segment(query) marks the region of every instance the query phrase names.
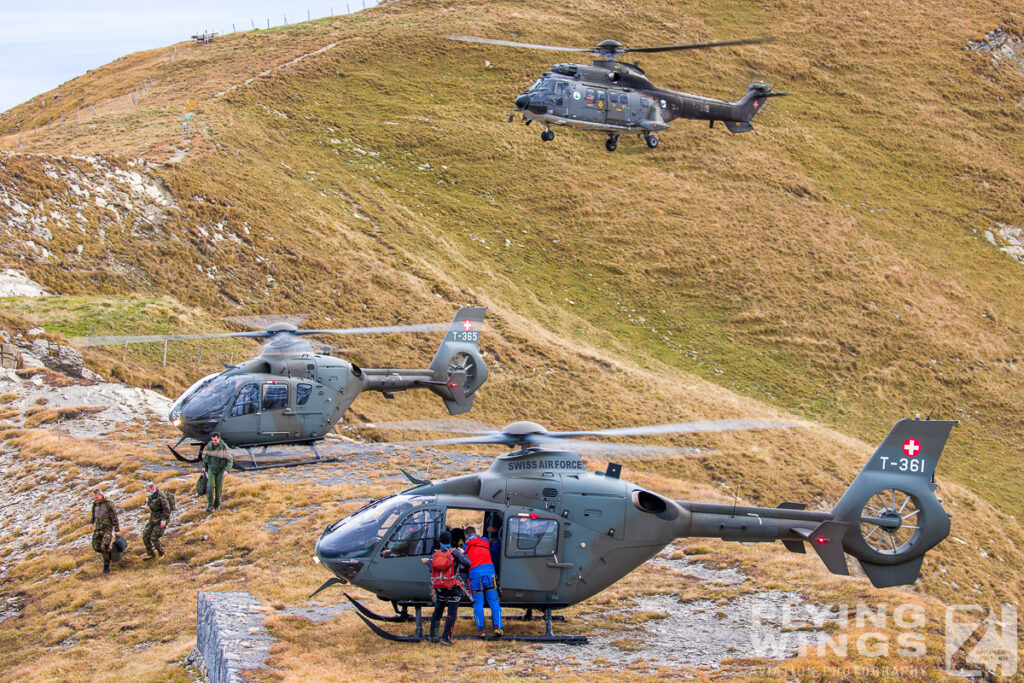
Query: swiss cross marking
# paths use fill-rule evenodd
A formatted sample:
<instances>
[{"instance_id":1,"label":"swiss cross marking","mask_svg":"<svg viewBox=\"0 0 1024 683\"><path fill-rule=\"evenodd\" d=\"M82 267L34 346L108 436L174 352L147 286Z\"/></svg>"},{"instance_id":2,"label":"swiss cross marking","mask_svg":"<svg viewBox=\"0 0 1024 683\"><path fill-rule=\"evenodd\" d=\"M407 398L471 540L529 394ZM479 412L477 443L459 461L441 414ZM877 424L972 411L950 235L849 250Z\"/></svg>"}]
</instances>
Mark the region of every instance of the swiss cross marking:
<instances>
[{"instance_id":1,"label":"swiss cross marking","mask_svg":"<svg viewBox=\"0 0 1024 683\"><path fill-rule=\"evenodd\" d=\"M464 321L463 325L462 325L465 331L469 331L472 330L472 322L468 319Z\"/></svg>"},{"instance_id":2,"label":"swiss cross marking","mask_svg":"<svg viewBox=\"0 0 1024 683\"><path fill-rule=\"evenodd\" d=\"M907 456L913 457L919 454L921 450L920 442L913 438L908 438L903 444L902 449Z\"/></svg>"}]
</instances>

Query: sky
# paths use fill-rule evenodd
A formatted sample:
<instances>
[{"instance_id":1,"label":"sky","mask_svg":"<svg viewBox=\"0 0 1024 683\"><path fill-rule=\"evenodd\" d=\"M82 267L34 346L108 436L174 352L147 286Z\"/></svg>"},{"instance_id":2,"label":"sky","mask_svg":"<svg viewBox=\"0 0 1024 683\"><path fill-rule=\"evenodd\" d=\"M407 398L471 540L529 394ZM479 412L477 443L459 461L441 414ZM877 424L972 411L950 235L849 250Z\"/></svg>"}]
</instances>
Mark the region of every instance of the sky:
<instances>
[{"instance_id":1,"label":"sky","mask_svg":"<svg viewBox=\"0 0 1024 683\"><path fill-rule=\"evenodd\" d=\"M276 26L306 20L307 12L314 19L361 9L364 0L217 0L213 2L197 0L179 0L171 2L100 0L45 0L37 5L23 0L0 0L0 111L5 111L86 72L127 54L177 43L203 31L231 33L233 23L237 30L250 30L254 21L257 27ZM376 4L377 0L366 0L366 7Z\"/></svg>"}]
</instances>

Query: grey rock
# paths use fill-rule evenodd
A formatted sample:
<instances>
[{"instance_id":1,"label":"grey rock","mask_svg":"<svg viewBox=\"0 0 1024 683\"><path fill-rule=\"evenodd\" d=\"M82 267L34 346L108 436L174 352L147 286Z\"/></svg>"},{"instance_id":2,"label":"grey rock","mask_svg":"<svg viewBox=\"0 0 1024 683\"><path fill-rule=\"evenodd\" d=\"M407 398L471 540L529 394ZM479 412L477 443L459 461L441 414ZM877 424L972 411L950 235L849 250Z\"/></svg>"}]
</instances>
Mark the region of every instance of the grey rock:
<instances>
[{"instance_id":1,"label":"grey rock","mask_svg":"<svg viewBox=\"0 0 1024 683\"><path fill-rule=\"evenodd\" d=\"M32 343L31 351L40 361L44 365L49 368L76 378L83 378L83 359L81 353L71 347L58 344L48 340L36 338Z\"/></svg>"}]
</instances>

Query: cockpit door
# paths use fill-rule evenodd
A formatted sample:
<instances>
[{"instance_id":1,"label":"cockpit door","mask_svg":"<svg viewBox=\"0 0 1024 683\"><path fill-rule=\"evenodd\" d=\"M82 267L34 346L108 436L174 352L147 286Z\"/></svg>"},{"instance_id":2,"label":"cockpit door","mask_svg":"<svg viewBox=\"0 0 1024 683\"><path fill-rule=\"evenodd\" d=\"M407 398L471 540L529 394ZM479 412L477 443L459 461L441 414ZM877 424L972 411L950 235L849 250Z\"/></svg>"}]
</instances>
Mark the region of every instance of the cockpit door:
<instances>
[{"instance_id":1,"label":"cockpit door","mask_svg":"<svg viewBox=\"0 0 1024 683\"><path fill-rule=\"evenodd\" d=\"M438 540L444 524L444 513L437 508L418 508L396 523L374 560L374 574L387 588L388 595L401 600L430 600L430 567L422 560L429 559L439 544Z\"/></svg>"},{"instance_id":2,"label":"cockpit door","mask_svg":"<svg viewBox=\"0 0 1024 683\"><path fill-rule=\"evenodd\" d=\"M225 414L223 426L223 431L229 431L235 434L251 434L259 431L260 383L256 382L246 382L239 389L231 406Z\"/></svg>"},{"instance_id":3,"label":"cockpit door","mask_svg":"<svg viewBox=\"0 0 1024 683\"><path fill-rule=\"evenodd\" d=\"M554 87L554 95L550 107L551 113L557 116L564 117L568 116L569 110L568 108L571 96L570 85L565 81L560 80L555 82Z\"/></svg>"},{"instance_id":4,"label":"cockpit door","mask_svg":"<svg viewBox=\"0 0 1024 683\"><path fill-rule=\"evenodd\" d=\"M557 588L562 571L558 557L562 539L562 526L558 518L534 514L521 513L516 515L511 515L506 519L500 575L501 591L535 591L550 592Z\"/></svg>"}]
</instances>

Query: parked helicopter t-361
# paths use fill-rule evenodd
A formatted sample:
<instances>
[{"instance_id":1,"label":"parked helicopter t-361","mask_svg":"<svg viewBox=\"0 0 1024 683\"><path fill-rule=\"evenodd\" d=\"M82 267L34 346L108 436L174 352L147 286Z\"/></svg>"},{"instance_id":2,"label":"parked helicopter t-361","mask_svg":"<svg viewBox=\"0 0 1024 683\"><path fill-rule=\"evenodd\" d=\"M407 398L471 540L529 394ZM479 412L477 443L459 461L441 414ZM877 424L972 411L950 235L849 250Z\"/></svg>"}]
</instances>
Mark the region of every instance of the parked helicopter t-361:
<instances>
[{"instance_id":1,"label":"parked helicopter t-361","mask_svg":"<svg viewBox=\"0 0 1024 683\"><path fill-rule=\"evenodd\" d=\"M554 137L551 124L607 133L606 149L612 151L616 150L620 133L642 133L648 147L655 148L660 144L655 132L668 129L671 121L678 118L708 120L711 127L719 120L733 133L754 131L751 121L769 98L783 96L789 93L775 92L762 81L749 85L747 94L735 102L680 92L654 86L637 63L629 64L619 61L617 56L632 52L647 53L708 48L769 42L769 37L634 48L627 47L614 40L605 40L591 48L552 46L459 35L448 35L451 40L533 49L588 53L593 55L593 65L565 63L555 65L513 102L527 126L535 119L545 124L541 139L550 142Z\"/></svg>"},{"instance_id":2,"label":"parked helicopter t-361","mask_svg":"<svg viewBox=\"0 0 1024 683\"><path fill-rule=\"evenodd\" d=\"M195 463L201 460L202 451L213 432L219 432L226 445L250 449L255 446L302 444L313 446L336 424L359 393L377 390L389 399L396 392L423 387L440 396L452 416L470 410L474 396L489 374L478 347L486 307L461 307L450 325L436 323L359 328L303 330L289 323L277 323L261 331L208 334L91 338L92 345L219 337L245 337L265 340L261 355L202 378L182 394L170 407L169 421L184 434L170 450L180 460ZM432 331L445 328L445 337L428 367L420 369L363 368L343 359L318 353L304 336L318 334L373 334ZM196 458L186 458L176 450L185 439L193 439L200 450ZM252 463L235 463L241 469L264 467L253 458Z\"/></svg>"},{"instance_id":3,"label":"parked helicopter t-361","mask_svg":"<svg viewBox=\"0 0 1024 683\"><path fill-rule=\"evenodd\" d=\"M544 636L515 636L524 640L581 642L580 636L556 636L551 629L551 610L568 607L599 593L648 560L678 537L712 537L741 542L781 541L790 552L804 553L808 543L832 573L848 574L846 554L856 557L876 588L913 583L920 571L924 554L948 536L951 521L935 494L934 471L955 421L904 419L897 423L831 511L809 511L803 503L783 503L774 509L673 500L619 478L620 467L611 463L606 472L589 473L576 451L599 446L581 437L625 436L788 426L775 423L704 423L553 433L532 422L518 422L496 432L432 443L488 443L519 447L497 458L487 471L434 482L415 480L415 487L373 502L327 528L316 544L316 559L336 576L320 587L349 582L395 604L397 616L382 617L353 600L360 614L378 635L396 640L419 640L423 635L395 636L370 620L405 621L410 606L418 611L429 602L429 580L420 561L437 547L439 534L458 516L470 510L484 520L480 527L500 529L503 550L498 571L502 606L544 610L548 630Z\"/></svg>"}]
</instances>

